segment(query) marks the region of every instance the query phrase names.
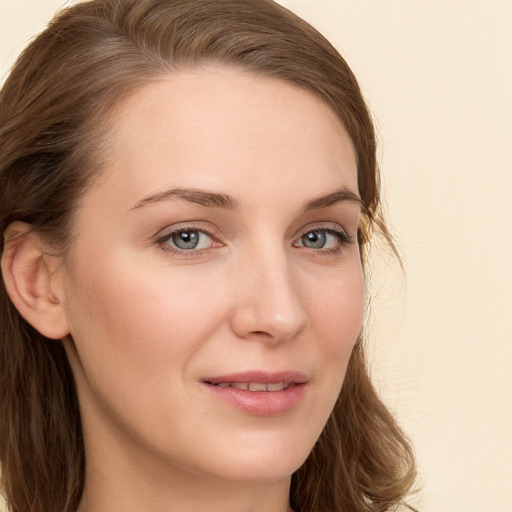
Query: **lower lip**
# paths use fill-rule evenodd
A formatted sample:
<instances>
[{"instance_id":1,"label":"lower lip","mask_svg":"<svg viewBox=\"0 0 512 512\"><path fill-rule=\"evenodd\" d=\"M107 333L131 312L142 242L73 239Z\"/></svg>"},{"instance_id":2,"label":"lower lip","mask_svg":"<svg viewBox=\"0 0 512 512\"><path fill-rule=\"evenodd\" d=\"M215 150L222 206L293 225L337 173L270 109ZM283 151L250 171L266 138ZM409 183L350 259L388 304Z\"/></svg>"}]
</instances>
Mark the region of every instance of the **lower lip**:
<instances>
[{"instance_id":1,"label":"lower lip","mask_svg":"<svg viewBox=\"0 0 512 512\"><path fill-rule=\"evenodd\" d=\"M222 387L207 383L204 384L218 397L239 409L247 413L258 416L275 416L287 413L297 407L302 400L305 392L306 384L304 383L290 385L288 388L280 391L250 391L227 387Z\"/></svg>"}]
</instances>

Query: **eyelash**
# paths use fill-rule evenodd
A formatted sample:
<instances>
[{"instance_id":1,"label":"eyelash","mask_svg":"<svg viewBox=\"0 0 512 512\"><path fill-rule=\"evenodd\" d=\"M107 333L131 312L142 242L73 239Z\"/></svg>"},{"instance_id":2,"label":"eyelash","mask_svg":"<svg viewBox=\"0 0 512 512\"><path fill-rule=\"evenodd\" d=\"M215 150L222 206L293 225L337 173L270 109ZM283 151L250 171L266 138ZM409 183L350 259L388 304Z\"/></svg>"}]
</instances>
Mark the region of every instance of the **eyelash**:
<instances>
[{"instance_id":1,"label":"eyelash","mask_svg":"<svg viewBox=\"0 0 512 512\"><path fill-rule=\"evenodd\" d=\"M211 248L210 247L203 249L191 249L187 250L174 247L167 242L175 235L179 235L180 233L195 232L206 235L212 239L214 246L223 244L216 238L214 231L203 226L195 226L185 225L176 228L170 229L157 239L156 242L164 251L180 256L189 258L201 256L205 251Z\"/></svg>"},{"instance_id":2,"label":"eyelash","mask_svg":"<svg viewBox=\"0 0 512 512\"><path fill-rule=\"evenodd\" d=\"M223 245L214 234L213 230L203 227L186 225L168 230L162 235L157 238L156 242L164 251L184 257L199 257L206 251L214 247ZM335 255L341 253L342 249L354 243L354 237L353 237L337 226L328 227L322 226L313 226L302 233L293 243L293 247L308 249L317 256L324 255ZM195 232L206 235L212 239L213 246L202 249L181 249L173 246L168 243L171 238L176 235L189 232ZM338 242L335 247L326 249L321 248L317 249L312 249L302 245L298 245L299 240L311 233L323 233L334 236Z\"/></svg>"},{"instance_id":3,"label":"eyelash","mask_svg":"<svg viewBox=\"0 0 512 512\"><path fill-rule=\"evenodd\" d=\"M311 227L302 234L297 240L300 241L305 236L311 233L323 233L334 236L338 242L335 247L326 249L322 248L316 250L312 249L312 251L315 256L328 255L337 255L341 253L343 249L354 243L354 238L348 234L345 230L341 229L337 226L328 227L322 226ZM296 245L297 242L293 242L295 247L303 247L307 250L308 248L302 245Z\"/></svg>"}]
</instances>

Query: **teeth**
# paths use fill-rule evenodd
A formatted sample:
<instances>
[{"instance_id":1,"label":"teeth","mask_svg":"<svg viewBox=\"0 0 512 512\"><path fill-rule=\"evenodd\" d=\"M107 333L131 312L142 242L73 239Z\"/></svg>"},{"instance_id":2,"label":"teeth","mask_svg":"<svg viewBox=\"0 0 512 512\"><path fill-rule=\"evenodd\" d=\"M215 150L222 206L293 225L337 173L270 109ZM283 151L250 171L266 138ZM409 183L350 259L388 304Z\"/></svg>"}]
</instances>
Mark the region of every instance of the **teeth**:
<instances>
[{"instance_id":1,"label":"teeth","mask_svg":"<svg viewBox=\"0 0 512 512\"><path fill-rule=\"evenodd\" d=\"M289 385L289 383L279 382L281 383L276 383L268 384L266 385L267 391L280 391L287 388Z\"/></svg>"},{"instance_id":2,"label":"teeth","mask_svg":"<svg viewBox=\"0 0 512 512\"><path fill-rule=\"evenodd\" d=\"M229 387L242 390L246 390L256 392L262 392L266 391L270 392L281 391L288 388L291 383L287 382L269 383L243 382L222 382L215 385L223 388L227 388Z\"/></svg>"},{"instance_id":3,"label":"teeth","mask_svg":"<svg viewBox=\"0 0 512 512\"><path fill-rule=\"evenodd\" d=\"M263 383L249 383L248 389L251 391L266 391L267 389L267 385Z\"/></svg>"}]
</instances>

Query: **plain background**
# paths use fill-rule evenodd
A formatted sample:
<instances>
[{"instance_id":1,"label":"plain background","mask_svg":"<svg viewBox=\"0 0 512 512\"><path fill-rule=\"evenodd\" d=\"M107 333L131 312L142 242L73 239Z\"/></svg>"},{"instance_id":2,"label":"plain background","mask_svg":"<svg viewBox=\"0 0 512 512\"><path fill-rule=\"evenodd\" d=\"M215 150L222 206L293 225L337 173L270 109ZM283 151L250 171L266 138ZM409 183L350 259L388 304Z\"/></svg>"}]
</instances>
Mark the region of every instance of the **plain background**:
<instances>
[{"instance_id":1,"label":"plain background","mask_svg":"<svg viewBox=\"0 0 512 512\"><path fill-rule=\"evenodd\" d=\"M405 276L386 257L376 260L370 354L375 378L384 397L415 444L423 488L412 501L424 512L512 512L512 65L512 0L281 0L283 4L304 17L328 37L352 66L375 116L380 140L380 157L388 215L405 263ZM65 2L61 0L0 0L0 74L3 78L18 53Z\"/></svg>"}]
</instances>

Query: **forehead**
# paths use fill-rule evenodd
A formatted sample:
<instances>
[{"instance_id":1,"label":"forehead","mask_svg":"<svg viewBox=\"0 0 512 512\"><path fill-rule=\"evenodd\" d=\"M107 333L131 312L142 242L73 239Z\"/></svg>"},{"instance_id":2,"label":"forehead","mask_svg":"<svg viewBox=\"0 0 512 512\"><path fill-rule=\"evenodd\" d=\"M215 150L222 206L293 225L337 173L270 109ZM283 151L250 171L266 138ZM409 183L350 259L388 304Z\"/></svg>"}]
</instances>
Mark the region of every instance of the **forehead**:
<instances>
[{"instance_id":1,"label":"forehead","mask_svg":"<svg viewBox=\"0 0 512 512\"><path fill-rule=\"evenodd\" d=\"M286 82L220 66L216 66L173 73L139 89L119 106L110 124L111 130L106 151L109 163L105 176L124 197L135 202L146 193L154 193L166 187L205 187L235 195L246 189L264 189L270 180L274 187L287 186L291 176L302 179L309 177L312 188L335 189L342 185L357 193L356 159L351 141L337 116L321 99L306 90Z\"/></svg>"}]
</instances>

